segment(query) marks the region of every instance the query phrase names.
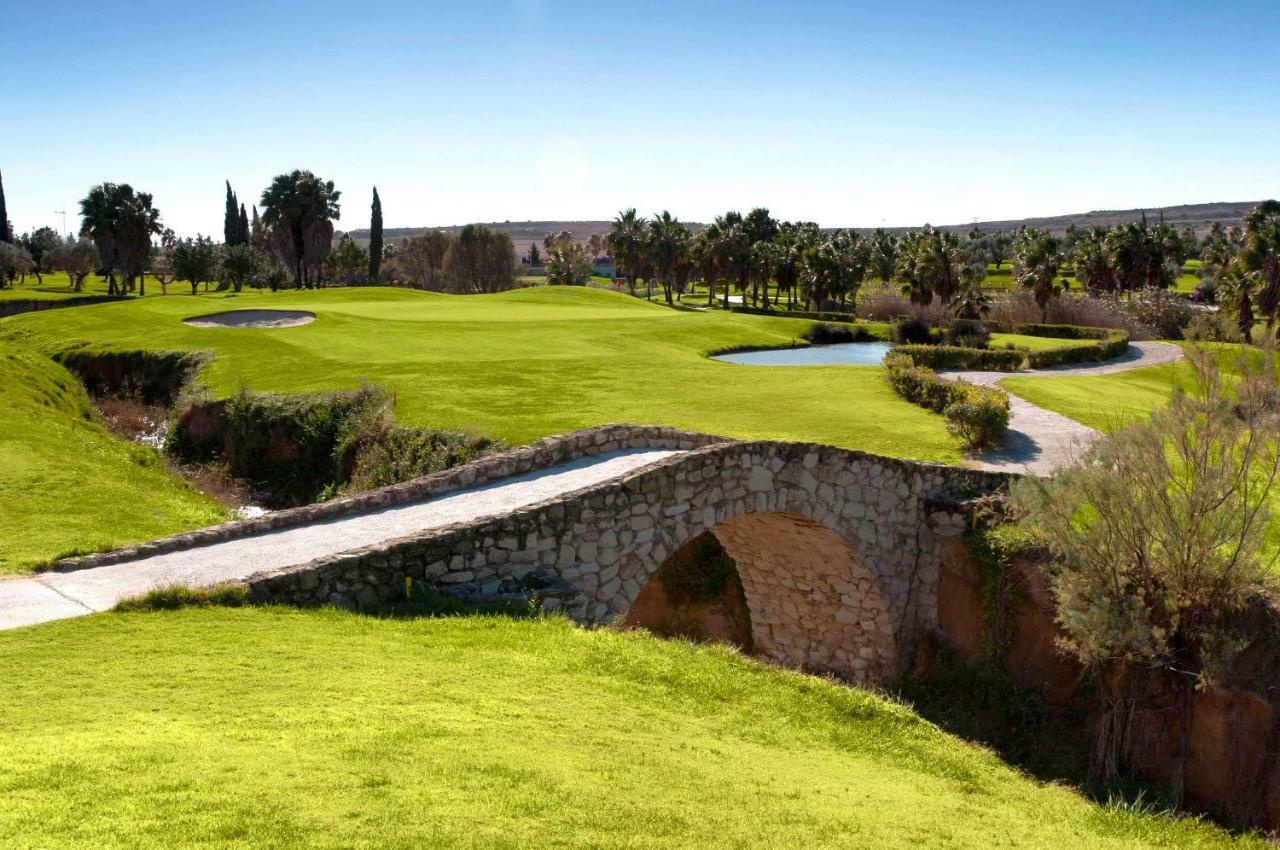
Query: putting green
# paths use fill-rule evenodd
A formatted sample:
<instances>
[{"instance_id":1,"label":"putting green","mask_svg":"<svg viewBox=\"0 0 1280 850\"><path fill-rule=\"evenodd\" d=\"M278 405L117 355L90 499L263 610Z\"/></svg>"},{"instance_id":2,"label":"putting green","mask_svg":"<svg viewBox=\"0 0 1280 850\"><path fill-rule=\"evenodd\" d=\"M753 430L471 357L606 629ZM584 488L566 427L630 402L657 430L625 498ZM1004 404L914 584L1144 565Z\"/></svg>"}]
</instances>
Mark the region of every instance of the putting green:
<instances>
[{"instance_id":1,"label":"putting green","mask_svg":"<svg viewBox=\"0 0 1280 850\"><path fill-rule=\"evenodd\" d=\"M50 354L68 350L210 350L216 358L200 377L218 397L242 388L293 393L355 388L363 381L387 386L397 395L397 415L405 424L475 431L521 444L549 434L614 422L661 424L736 437L812 441L895 456L955 463L962 456L940 418L894 396L876 367L753 367L710 361L706 354L727 348L793 345L810 325L809 321L714 312L684 312L596 289L544 287L483 296L452 296L401 289L371 288L232 295L172 295L16 317L0 324L0 337L23 340ZM313 311L317 320L303 327L269 329L195 328L182 320L219 311L264 309ZM870 331L884 336L885 326L869 325Z\"/></svg>"}]
</instances>

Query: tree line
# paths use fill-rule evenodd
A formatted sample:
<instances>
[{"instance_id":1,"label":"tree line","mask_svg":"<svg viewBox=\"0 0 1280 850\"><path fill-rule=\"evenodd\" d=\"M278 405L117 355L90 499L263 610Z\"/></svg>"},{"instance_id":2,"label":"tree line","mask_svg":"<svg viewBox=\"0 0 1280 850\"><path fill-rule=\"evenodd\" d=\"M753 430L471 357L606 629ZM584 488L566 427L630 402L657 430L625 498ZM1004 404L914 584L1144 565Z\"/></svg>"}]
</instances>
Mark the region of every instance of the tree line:
<instances>
[{"instance_id":1,"label":"tree line","mask_svg":"<svg viewBox=\"0 0 1280 850\"><path fill-rule=\"evenodd\" d=\"M618 214L612 224L608 245L634 295L637 280L661 287L667 303L674 303L696 279L707 287L707 305L713 304L718 289L727 307L730 290L737 291L750 305L764 309L776 306L853 310L860 289L869 279L897 285L913 305L928 306L936 301L959 318L976 318L987 311L988 299L981 288L990 268L1010 262L1013 283L1031 292L1042 311L1067 287L1067 273L1073 271L1085 289L1100 293L1122 293L1148 287L1167 288L1175 283L1187 259L1200 256L1222 230L1220 226L1201 243L1191 229L1180 231L1162 222L1152 226L1144 219L1110 228L1068 229L1063 237L1029 226L1012 233L974 229L966 235L928 225L899 235L881 228L869 233L851 229L822 230L813 222L777 221L762 207L743 214L730 211L695 231L666 212L645 219L632 208ZM558 254L571 256L563 245L556 245Z\"/></svg>"}]
</instances>

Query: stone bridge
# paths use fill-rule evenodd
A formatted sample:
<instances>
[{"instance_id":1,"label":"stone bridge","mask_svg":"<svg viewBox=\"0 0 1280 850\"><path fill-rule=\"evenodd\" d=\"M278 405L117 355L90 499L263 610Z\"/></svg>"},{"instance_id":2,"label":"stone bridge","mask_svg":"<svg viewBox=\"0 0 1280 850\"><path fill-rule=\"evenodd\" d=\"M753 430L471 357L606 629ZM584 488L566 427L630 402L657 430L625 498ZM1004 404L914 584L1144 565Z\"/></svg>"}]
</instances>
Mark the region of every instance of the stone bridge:
<instances>
[{"instance_id":1,"label":"stone bridge","mask_svg":"<svg viewBox=\"0 0 1280 850\"><path fill-rule=\"evenodd\" d=\"M255 576L249 582L256 596L267 601L376 608L404 598L406 577L475 602L538 596L582 623L624 623L680 633L679 609L706 627L706 600L682 603L667 599L658 572L678 553L710 535L735 566L747 612L748 639L737 641L777 663L859 679L879 679L897 672L922 635L936 627L941 538L962 533L964 518L946 507L948 498L988 493L1007 483L1007 476L897 460L817 445L770 442L716 442L679 453L614 479L507 514L414 535L310 565ZM622 443L664 444L646 434ZM710 637L733 637L712 625Z\"/></svg>"},{"instance_id":2,"label":"stone bridge","mask_svg":"<svg viewBox=\"0 0 1280 850\"><path fill-rule=\"evenodd\" d=\"M585 623L645 626L659 633L730 640L774 662L860 680L878 680L902 669L921 636L936 629L942 541L964 530L955 500L991 492L1007 483L1007 475L891 459L819 445L732 441L660 428L612 426L549 439L444 473L334 502L300 508L59 564L60 572L26 580L28 598L48 592L60 608L35 618L10 615L10 626L101 610L122 598L161 584L207 585L243 581L262 602L378 610L398 605L425 588L473 602L536 602ZM0 583L0 625L5 624L6 594L22 603L21 582Z\"/></svg>"}]
</instances>

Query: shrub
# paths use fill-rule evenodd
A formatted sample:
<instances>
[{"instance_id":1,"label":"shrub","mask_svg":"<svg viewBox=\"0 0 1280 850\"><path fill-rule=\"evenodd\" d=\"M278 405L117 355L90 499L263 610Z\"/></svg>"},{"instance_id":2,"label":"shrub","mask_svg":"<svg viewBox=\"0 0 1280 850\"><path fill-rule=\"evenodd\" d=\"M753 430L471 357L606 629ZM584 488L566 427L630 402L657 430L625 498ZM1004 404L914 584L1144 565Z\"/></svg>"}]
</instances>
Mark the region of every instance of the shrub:
<instances>
[{"instance_id":1,"label":"shrub","mask_svg":"<svg viewBox=\"0 0 1280 850\"><path fill-rule=\"evenodd\" d=\"M810 326L801 337L815 345L835 344L872 341L877 338L864 328L859 326L826 322L817 322Z\"/></svg>"},{"instance_id":2,"label":"shrub","mask_svg":"<svg viewBox=\"0 0 1280 850\"><path fill-rule=\"evenodd\" d=\"M1211 278L1204 278L1197 285L1192 295L1192 300L1202 304L1207 304L1212 305L1217 303L1218 290L1218 286L1215 280Z\"/></svg>"},{"instance_id":3,"label":"shrub","mask_svg":"<svg viewBox=\"0 0 1280 850\"><path fill-rule=\"evenodd\" d=\"M891 334L892 342L899 344L924 345L936 342L935 336L929 325L922 319L912 316L899 316L894 321Z\"/></svg>"},{"instance_id":4,"label":"shrub","mask_svg":"<svg viewBox=\"0 0 1280 850\"><path fill-rule=\"evenodd\" d=\"M948 326L945 331L944 337L946 344L959 347L983 349L987 348L990 340L991 333L981 321L969 319L955 319Z\"/></svg>"},{"instance_id":5,"label":"shrub","mask_svg":"<svg viewBox=\"0 0 1280 850\"><path fill-rule=\"evenodd\" d=\"M485 437L452 432L392 427L378 434L369 435L356 450L352 472L342 488L343 492L355 492L394 484L470 462L508 448L508 444Z\"/></svg>"},{"instance_id":6,"label":"shrub","mask_svg":"<svg viewBox=\"0 0 1280 850\"><path fill-rule=\"evenodd\" d=\"M698 605L713 601L730 586L737 595L743 595L735 561L710 532L701 535L669 557L657 573L668 600L677 605Z\"/></svg>"},{"instance_id":7,"label":"shrub","mask_svg":"<svg viewBox=\"0 0 1280 850\"><path fill-rule=\"evenodd\" d=\"M1243 341L1243 337L1233 318L1220 312L1199 311L1183 331L1185 339L1195 342L1221 342L1238 343Z\"/></svg>"},{"instance_id":8,"label":"shrub","mask_svg":"<svg viewBox=\"0 0 1280 850\"><path fill-rule=\"evenodd\" d=\"M894 391L900 396L913 403L940 414L950 400L950 383L940 378L931 369L916 366L910 356L892 351L883 362L886 379Z\"/></svg>"},{"instance_id":9,"label":"shrub","mask_svg":"<svg viewBox=\"0 0 1280 850\"><path fill-rule=\"evenodd\" d=\"M1028 477L1013 490L1012 501L1056 558L1051 584L1063 650L1099 673L1145 671L1133 681L1138 697L1119 682L1100 725L1097 766L1103 775L1114 775L1118 757L1136 744L1131 723L1137 700L1157 704L1172 691L1189 723L1193 688L1213 679L1243 644L1240 622L1253 603L1264 596L1271 580L1264 556L1271 486L1280 474L1280 434L1274 404L1276 386L1269 362L1260 372L1241 364L1244 374L1234 395L1224 390L1217 357L1194 349L1188 353L1199 378L1196 392L1176 394L1170 406L1094 445L1073 465L1058 470L1047 481Z\"/></svg>"},{"instance_id":10,"label":"shrub","mask_svg":"<svg viewBox=\"0 0 1280 850\"><path fill-rule=\"evenodd\" d=\"M927 306L912 304L909 299L903 296L898 288L881 283L872 283L863 286L859 292L858 307L858 315L865 319L887 322L891 322L900 317L910 315L918 316L929 322L937 324L945 320L945 312L938 300Z\"/></svg>"},{"instance_id":11,"label":"shrub","mask_svg":"<svg viewBox=\"0 0 1280 850\"><path fill-rule=\"evenodd\" d=\"M933 369L956 369L1002 371L1015 371L1021 368L1026 358L1025 352L1005 349L982 349L943 345L900 345L895 347L893 351L909 356L915 364Z\"/></svg>"},{"instance_id":12,"label":"shrub","mask_svg":"<svg viewBox=\"0 0 1280 850\"><path fill-rule=\"evenodd\" d=\"M897 394L913 403L944 415L947 419L949 432L963 441L968 448L977 448L998 442L1007 429L1009 414L1008 396L999 389L978 386L964 381L948 381L928 368L916 365L909 355L896 351L885 357L884 366L886 379Z\"/></svg>"},{"instance_id":13,"label":"shrub","mask_svg":"<svg viewBox=\"0 0 1280 850\"><path fill-rule=\"evenodd\" d=\"M187 463L225 462L230 477L246 481L262 501L273 507L310 503L347 492L391 484L467 462L506 447L501 442L450 432L435 432L395 427L391 411L395 400L386 390L365 386L358 391L296 396L242 392L225 401L196 403L185 410L168 434L165 451Z\"/></svg>"},{"instance_id":14,"label":"shrub","mask_svg":"<svg viewBox=\"0 0 1280 850\"><path fill-rule=\"evenodd\" d=\"M1197 311L1188 299L1163 289L1143 289L1134 292L1126 299L1114 299L1118 307L1140 323L1151 328L1159 339L1182 339L1183 331Z\"/></svg>"},{"instance_id":15,"label":"shrub","mask_svg":"<svg viewBox=\"0 0 1280 850\"><path fill-rule=\"evenodd\" d=\"M998 443L1007 429L1010 413L1008 396L999 389L978 386L962 381L955 381L951 389L951 398L943 411L949 433L958 438L969 448L979 448Z\"/></svg>"},{"instance_id":16,"label":"shrub","mask_svg":"<svg viewBox=\"0 0 1280 850\"><path fill-rule=\"evenodd\" d=\"M1105 337L1096 343L1031 352L1027 353L1027 361L1030 368L1046 368L1054 366L1075 363L1105 361L1121 356L1129 349L1129 335L1125 332L1117 330L1104 330Z\"/></svg>"},{"instance_id":17,"label":"shrub","mask_svg":"<svg viewBox=\"0 0 1280 850\"><path fill-rule=\"evenodd\" d=\"M114 610L124 612L168 611L191 607L244 607L251 603L251 593L246 586L239 584L227 584L204 588L193 588L176 584L154 589L143 595L124 599L117 603Z\"/></svg>"}]
</instances>

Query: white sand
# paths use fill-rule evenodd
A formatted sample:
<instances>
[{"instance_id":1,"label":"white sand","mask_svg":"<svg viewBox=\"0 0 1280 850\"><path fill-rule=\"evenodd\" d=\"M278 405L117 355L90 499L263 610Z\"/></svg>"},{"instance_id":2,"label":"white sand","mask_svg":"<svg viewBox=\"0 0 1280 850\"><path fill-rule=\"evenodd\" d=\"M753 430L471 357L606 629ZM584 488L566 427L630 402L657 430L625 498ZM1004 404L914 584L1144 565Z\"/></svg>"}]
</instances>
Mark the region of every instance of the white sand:
<instances>
[{"instance_id":1,"label":"white sand","mask_svg":"<svg viewBox=\"0 0 1280 850\"><path fill-rule=\"evenodd\" d=\"M315 314L304 311L265 310L239 310L194 317L182 321L189 326L203 328L279 328L294 327L309 324L315 320Z\"/></svg>"}]
</instances>

